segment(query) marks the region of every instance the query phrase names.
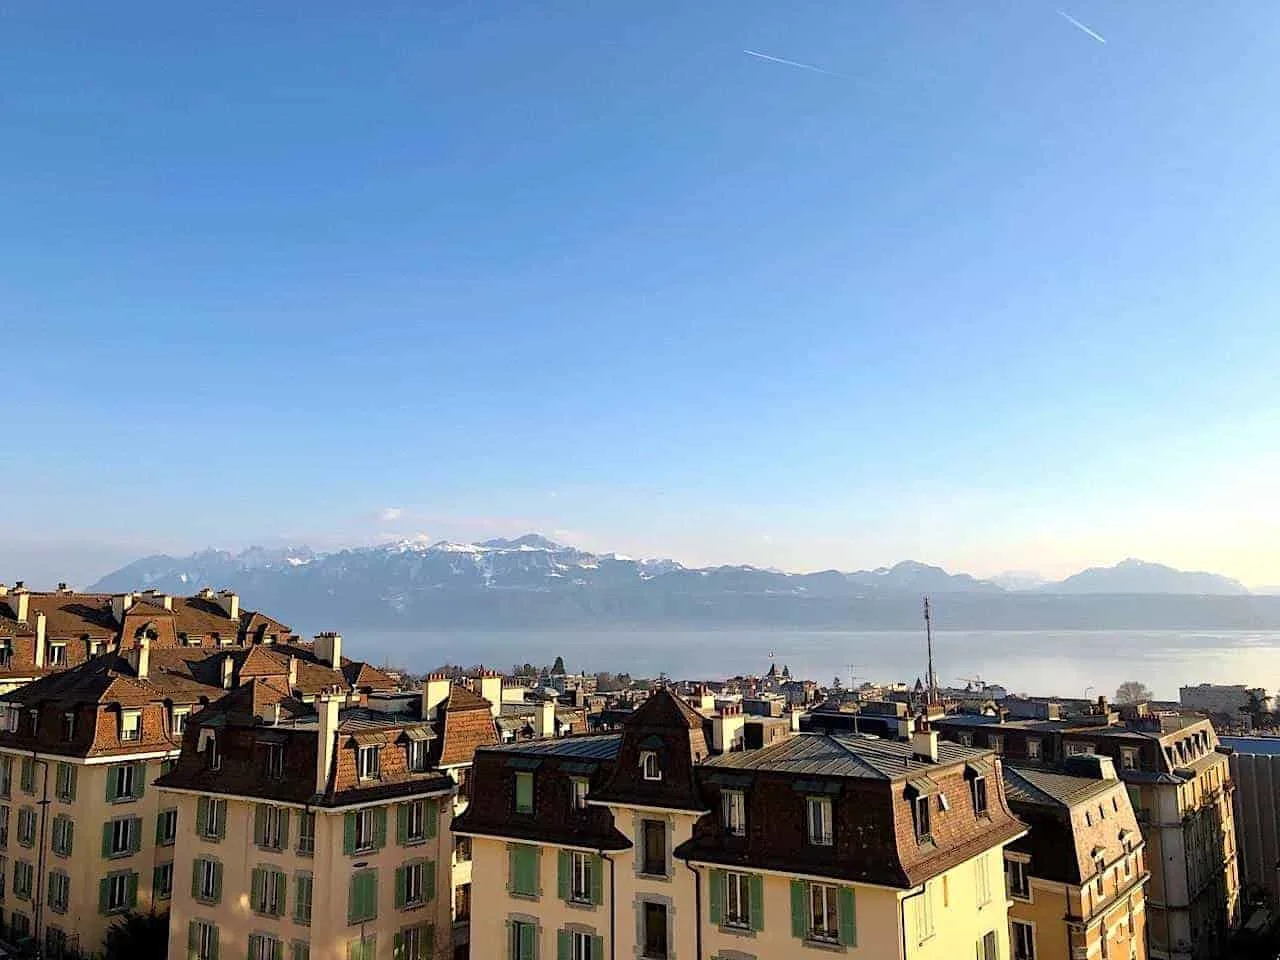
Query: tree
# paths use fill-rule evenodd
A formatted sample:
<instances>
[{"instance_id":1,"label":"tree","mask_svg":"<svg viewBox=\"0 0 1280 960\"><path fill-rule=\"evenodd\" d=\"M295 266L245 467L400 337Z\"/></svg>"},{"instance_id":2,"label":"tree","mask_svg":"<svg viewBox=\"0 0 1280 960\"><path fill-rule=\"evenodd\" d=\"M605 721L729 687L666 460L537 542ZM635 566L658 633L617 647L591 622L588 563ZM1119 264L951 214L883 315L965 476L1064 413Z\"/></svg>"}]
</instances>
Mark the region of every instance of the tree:
<instances>
[{"instance_id":1,"label":"tree","mask_svg":"<svg viewBox=\"0 0 1280 960\"><path fill-rule=\"evenodd\" d=\"M562 656L557 656L551 669L551 676L563 676L567 674L564 662Z\"/></svg>"},{"instance_id":2,"label":"tree","mask_svg":"<svg viewBox=\"0 0 1280 960\"><path fill-rule=\"evenodd\" d=\"M103 950L106 960L165 960L168 947L169 923L169 913L144 913L129 911L118 918L108 929L103 942Z\"/></svg>"},{"instance_id":3,"label":"tree","mask_svg":"<svg viewBox=\"0 0 1280 960\"><path fill-rule=\"evenodd\" d=\"M1153 694L1143 683L1133 680L1129 680L1120 684L1115 694L1115 702L1123 704L1129 704L1153 700Z\"/></svg>"}]
</instances>

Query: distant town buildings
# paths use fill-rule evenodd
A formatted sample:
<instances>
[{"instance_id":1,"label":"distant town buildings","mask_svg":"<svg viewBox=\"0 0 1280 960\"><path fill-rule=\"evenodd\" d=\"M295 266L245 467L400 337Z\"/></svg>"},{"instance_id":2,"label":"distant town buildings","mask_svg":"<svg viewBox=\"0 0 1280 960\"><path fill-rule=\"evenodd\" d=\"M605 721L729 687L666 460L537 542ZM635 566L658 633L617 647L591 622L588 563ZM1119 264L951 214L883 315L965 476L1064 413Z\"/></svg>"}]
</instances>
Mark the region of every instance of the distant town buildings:
<instances>
[{"instance_id":1,"label":"distant town buildings","mask_svg":"<svg viewBox=\"0 0 1280 960\"><path fill-rule=\"evenodd\" d=\"M1181 706L1187 709L1217 715L1237 716L1243 712L1269 710L1271 702L1265 689L1248 687L1244 685L1227 685L1202 683L1194 686L1184 686L1180 688L1179 699Z\"/></svg>"}]
</instances>

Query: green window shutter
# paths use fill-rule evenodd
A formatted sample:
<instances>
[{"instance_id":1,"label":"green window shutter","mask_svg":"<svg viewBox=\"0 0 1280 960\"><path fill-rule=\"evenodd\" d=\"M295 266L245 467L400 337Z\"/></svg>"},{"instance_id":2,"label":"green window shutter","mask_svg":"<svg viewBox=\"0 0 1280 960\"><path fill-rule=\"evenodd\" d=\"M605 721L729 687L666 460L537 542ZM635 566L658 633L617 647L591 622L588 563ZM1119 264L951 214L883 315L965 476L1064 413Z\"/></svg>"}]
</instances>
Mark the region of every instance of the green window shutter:
<instances>
[{"instance_id":1,"label":"green window shutter","mask_svg":"<svg viewBox=\"0 0 1280 960\"><path fill-rule=\"evenodd\" d=\"M198 798L196 823L198 835L203 835L207 832L209 821L209 798L205 797Z\"/></svg>"},{"instance_id":2,"label":"green window shutter","mask_svg":"<svg viewBox=\"0 0 1280 960\"><path fill-rule=\"evenodd\" d=\"M725 886L725 871L713 868L709 873L709 894L710 920L713 925L720 925L722 917L722 905Z\"/></svg>"},{"instance_id":3,"label":"green window shutter","mask_svg":"<svg viewBox=\"0 0 1280 960\"><path fill-rule=\"evenodd\" d=\"M597 935L591 938L591 955L593 959L598 957L602 960L605 956L604 949L604 941L602 936Z\"/></svg>"},{"instance_id":4,"label":"green window shutter","mask_svg":"<svg viewBox=\"0 0 1280 960\"><path fill-rule=\"evenodd\" d=\"M378 874L376 869L371 869L369 873L366 884L366 915L370 917L376 917L378 913L377 904L377 884Z\"/></svg>"},{"instance_id":5,"label":"green window shutter","mask_svg":"<svg viewBox=\"0 0 1280 960\"><path fill-rule=\"evenodd\" d=\"M592 860L591 875L591 900L593 904L598 906L603 903L603 858L599 855L594 855Z\"/></svg>"},{"instance_id":6,"label":"green window shutter","mask_svg":"<svg viewBox=\"0 0 1280 960\"><path fill-rule=\"evenodd\" d=\"M521 958L532 958L536 960L536 951L537 945L536 934L536 930L533 924L526 923L521 926L520 947Z\"/></svg>"},{"instance_id":7,"label":"green window shutter","mask_svg":"<svg viewBox=\"0 0 1280 960\"><path fill-rule=\"evenodd\" d=\"M210 960L219 960L220 946L220 937L218 927L214 925L210 925L211 934L210 939L211 949L210 956Z\"/></svg>"},{"instance_id":8,"label":"green window shutter","mask_svg":"<svg viewBox=\"0 0 1280 960\"><path fill-rule=\"evenodd\" d=\"M395 905L398 910L403 909L407 901L407 881L408 867L401 866L396 868L395 875Z\"/></svg>"},{"instance_id":9,"label":"green window shutter","mask_svg":"<svg viewBox=\"0 0 1280 960\"><path fill-rule=\"evenodd\" d=\"M197 921L191 920L188 924L188 960L195 960L198 954L199 930Z\"/></svg>"},{"instance_id":10,"label":"green window shutter","mask_svg":"<svg viewBox=\"0 0 1280 960\"><path fill-rule=\"evenodd\" d=\"M424 878L424 882L423 887L425 900L429 902L434 901L436 894L436 863L433 861L427 861L423 864Z\"/></svg>"},{"instance_id":11,"label":"green window shutter","mask_svg":"<svg viewBox=\"0 0 1280 960\"><path fill-rule=\"evenodd\" d=\"M439 808L439 801L435 799L428 799L425 804L426 814L426 835L428 839L437 837L438 832Z\"/></svg>"},{"instance_id":12,"label":"green window shutter","mask_svg":"<svg viewBox=\"0 0 1280 960\"><path fill-rule=\"evenodd\" d=\"M117 787L118 783L117 768L113 766L107 768L106 801L113 802L118 798Z\"/></svg>"},{"instance_id":13,"label":"green window shutter","mask_svg":"<svg viewBox=\"0 0 1280 960\"><path fill-rule=\"evenodd\" d=\"M161 869L160 865L153 868L152 893L152 902L160 900L161 888Z\"/></svg>"},{"instance_id":14,"label":"green window shutter","mask_svg":"<svg viewBox=\"0 0 1280 960\"><path fill-rule=\"evenodd\" d=\"M750 892L750 915L751 927L755 932L763 929L764 913L763 880L762 875L752 875L749 880Z\"/></svg>"},{"instance_id":15,"label":"green window shutter","mask_svg":"<svg viewBox=\"0 0 1280 960\"><path fill-rule=\"evenodd\" d=\"M253 868L251 875L251 908L257 912L263 902L265 894L265 883L266 881L265 870L261 868Z\"/></svg>"},{"instance_id":16,"label":"green window shutter","mask_svg":"<svg viewBox=\"0 0 1280 960\"><path fill-rule=\"evenodd\" d=\"M290 812L287 808L280 811L280 844L282 850L289 850L289 845L290 817Z\"/></svg>"},{"instance_id":17,"label":"green window shutter","mask_svg":"<svg viewBox=\"0 0 1280 960\"><path fill-rule=\"evenodd\" d=\"M360 896L361 896L359 879L359 875L353 875L349 883L348 908L348 925L357 922L360 915Z\"/></svg>"},{"instance_id":18,"label":"green window shutter","mask_svg":"<svg viewBox=\"0 0 1280 960\"><path fill-rule=\"evenodd\" d=\"M563 901L569 902L572 892L571 887L572 855L570 851L562 849L558 853L558 897Z\"/></svg>"},{"instance_id":19,"label":"green window shutter","mask_svg":"<svg viewBox=\"0 0 1280 960\"><path fill-rule=\"evenodd\" d=\"M285 915L287 898L287 878L284 872L276 870L275 875L276 890L278 891L278 902L275 913L276 917L281 917Z\"/></svg>"},{"instance_id":20,"label":"green window shutter","mask_svg":"<svg viewBox=\"0 0 1280 960\"><path fill-rule=\"evenodd\" d=\"M266 829L267 809L265 805L261 804L255 805L254 820L254 844L260 847L265 846L266 838Z\"/></svg>"},{"instance_id":21,"label":"green window shutter","mask_svg":"<svg viewBox=\"0 0 1280 960\"><path fill-rule=\"evenodd\" d=\"M136 908L137 904L137 896L139 880L139 874L135 872L128 873L126 884L126 900L127 904L130 909Z\"/></svg>"},{"instance_id":22,"label":"green window shutter","mask_svg":"<svg viewBox=\"0 0 1280 960\"><path fill-rule=\"evenodd\" d=\"M356 843L356 814L353 812L347 812L344 818L344 851L345 855L350 856L354 854Z\"/></svg>"},{"instance_id":23,"label":"green window shutter","mask_svg":"<svg viewBox=\"0 0 1280 960\"><path fill-rule=\"evenodd\" d=\"M220 862L214 861L213 866L214 894L214 902L220 903L221 899L222 884L223 868Z\"/></svg>"},{"instance_id":24,"label":"green window shutter","mask_svg":"<svg viewBox=\"0 0 1280 960\"><path fill-rule=\"evenodd\" d=\"M513 933L512 922L508 920L504 922L505 930L505 940L508 959L514 957L515 947L513 940Z\"/></svg>"},{"instance_id":25,"label":"green window shutter","mask_svg":"<svg viewBox=\"0 0 1280 960\"><path fill-rule=\"evenodd\" d=\"M212 802L211 808L214 824L214 830L216 837L219 841L224 838L226 826L227 801L219 799Z\"/></svg>"},{"instance_id":26,"label":"green window shutter","mask_svg":"<svg viewBox=\"0 0 1280 960\"><path fill-rule=\"evenodd\" d=\"M272 960L283 960L283 940L275 939L273 946Z\"/></svg>"},{"instance_id":27,"label":"green window shutter","mask_svg":"<svg viewBox=\"0 0 1280 960\"><path fill-rule=\"evenodd\" d=\"M559 930L557 933L557 960L572 960L572 936L570 932L566 930Z\"/></svg>"},{"instance_id":28,"label":"green window shutter","mask_svg":"<svg viewBox=\"0 0 1280 960\"><path fill-rule=\"evenodd\" d=\"M110 857L112 852L113 826L113 821L108 821L103 825L102 848L102 857L105 859Z\"/></svg>"},{"instance_id":29,"label":"green window shutter","mask_svg":"<svg viewBox=\"0 0 1280 960\"><path fill-rule=\"evenodd\" d=\"M431 924L424 927L422 935L423 951L424 956L429 957L433 956L435 951L435 925ZM603 954L601 954L601 960L603 960Z\"/></svg>"},{"instance_id":30,"label":"green window shutter","mask_svg":"<svg viewBox=\"0 0 1280 960\"><path fill-rule=\"evenodd\" d=\"M144 762L135 765L133 781L133 792L132 796L136 798L141 798L145 795L147 764Z\"/></svg>"},{"instance_id":31,"label":"green window shutter","mask_svg":"<svg viewBox=\"0 0 1280 960\"><path fill-rule=\"evenodd\" d=\"M192 899L198 899L200 892L200 878L202 870L202 859L196 858L193 862L191 890Z\"/></svg>"},{"instance_id":32,"label":"green window shutter","mask_svg":"<svg viewBox=\"0 0 1280 960\"><path fill-rule=\"evenodd\" d=\"M856 946L856 914L855 891L850 887L841 887L839 893L839 923L840 943L845 946Z\"/></svg>"},{"instance_id":33,"label":"green window shutter","mask_svg":"<svg viewBox=\"0 0 1280 960\"><path fill-rule=\"evenodd\" d=\"M141 847L143 821L141 817L132 817L129 822L129 848L131 852L138 853Z\"/></svg>"},{"instance_id":34,"label":"green window shutter","mask_svg":"<svg viewBox=\"0 0 1280 960\"><path fill-rule=\"evenodd\" d=\"M109 891L110 879L104 878L99 881L99 912L104 914L108 911L109 897Z\"/></svg>"},{"instance_id":35,"label":"green window shutter","mask_svg":"<svg viewBox=\"0 0 1280 960\"><path fill-rule=\"evenodd\" d=\"M517 883L517 849L515 845L508 845L508 866L507 889L508 893L515 892Z\"/></svg>"},{"instance_id":36,"label":"green window shutter","mask_svg":"<svg viewBox=\"0 0 1280 960\"><path fill-rule=\"evenodd\" d=\"M409 804L398 804L396 810L397 815L396 820L397 845L403 846L407 844L408 836L408 818Z\"/></svg>"},{"instance_id":37,"label":"green window shutter","mask_svg":"<svg viewBox=\"0 0 1280 960\"><path fill-rule=\"evenodd\" d=\"M526 771L520 771L515 774L516 782L516 812L521 813L533 812L533 774Z\"/></svg>"},{"instance_id":38,"label":"green window shutter","mask_svg":"<svg viewBox=\"0 0 1280 960\"><path fill-rule=\"evenodd\" d=\"M374 836L375 847L380 850L386 846L387 826L387 807L383 806L375 809Z\"/></svg>"},{"instance_id":39,"label":"green window shutter","mask_svg":"<svg viewBox=\"0 0 1280 960\"><path fill-rule=\"evenodd\" d=\"M801 881L792 881L790 885L791 901L791 912L792 936L799 939L805 939L808 934L808 913L806 899L807 892L805 883Z\"/></svg>"},{"instance_id":40,"label":"green window shutter","mask_svg":"<svg viewBox=\"0 0 1280 960\"><path fill-rule=\"evenodd\" d=\"M165 818L165 814L162 810L157 817L155 835L155 843L158 847L162 842L164 838L163 826Z\"/></svg>"}]
</instances>

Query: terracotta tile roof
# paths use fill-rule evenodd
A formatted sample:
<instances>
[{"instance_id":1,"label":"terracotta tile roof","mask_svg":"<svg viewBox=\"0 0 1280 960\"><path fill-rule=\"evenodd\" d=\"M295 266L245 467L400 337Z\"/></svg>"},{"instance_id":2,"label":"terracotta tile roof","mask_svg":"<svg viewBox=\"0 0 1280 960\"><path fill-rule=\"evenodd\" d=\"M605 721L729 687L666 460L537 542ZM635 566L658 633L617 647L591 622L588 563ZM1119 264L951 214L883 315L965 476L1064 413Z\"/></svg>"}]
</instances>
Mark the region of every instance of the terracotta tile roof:
<instances>
[{"instance_id":1,"label":"terracotta tile roof","mask_svg":"<svg viewBox=\"0 0 1280 960\"><path fill-rule=\"evenodd\" d=\"M470 764L478 747L497 745L499 741L489 702L465 687L454 684L444 708L439 753L436 761L439 766L448 767Z\"/></svg>"},{"instance_id":2,"label":"terracotta tile roof","mask_svg":"<svg viewBox=\"0 0 1280 960\"><path fill-rule=\"evenodd\" d=\"M354 688L367 689L377 691L388 691L397 689L397 684L383 671L364 662L348 660L344 657L342 671L349 685Z\"/></svg>"}]
</instances>

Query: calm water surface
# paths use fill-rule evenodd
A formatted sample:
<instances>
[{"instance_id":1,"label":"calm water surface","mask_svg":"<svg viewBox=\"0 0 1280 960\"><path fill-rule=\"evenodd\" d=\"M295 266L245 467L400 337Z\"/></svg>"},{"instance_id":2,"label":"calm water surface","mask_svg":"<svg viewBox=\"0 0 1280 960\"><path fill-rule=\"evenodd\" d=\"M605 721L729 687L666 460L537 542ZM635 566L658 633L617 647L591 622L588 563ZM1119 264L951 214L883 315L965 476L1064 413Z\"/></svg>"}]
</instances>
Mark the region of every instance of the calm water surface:
<instances>
[{"instance_id":1,"label":"calm water surface","mask_svg":"<svg viewBox=\"0 0 1280 960\"><path fill-rule=\"evenodd\" d=\"M913 680L924 673L925 647L923 632L856 632L753 629L712 631L574 630L395 632L350 630L345 636L348 655L422 671L446 662L464 665L484 664L507 670L513 663L549 663L561 655L570 670L628 672L633 675L720 678L746 672L765 672L771 651L779 665L788 664L795 675L828 683L837 675L847 684L852 663L858 679ZM1159 698L1177 699L1178 686L1203 682L1244 683L1275 689L1280 685L1280 632L1066 631L942 632L935 634L935 656L940 680L947 685L976 675L1020 692L1083 696L1087 687L1109 695L1125 679L1145 682Z\"/></svg>"}]
</instances>

